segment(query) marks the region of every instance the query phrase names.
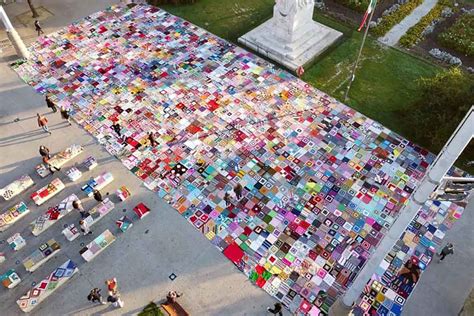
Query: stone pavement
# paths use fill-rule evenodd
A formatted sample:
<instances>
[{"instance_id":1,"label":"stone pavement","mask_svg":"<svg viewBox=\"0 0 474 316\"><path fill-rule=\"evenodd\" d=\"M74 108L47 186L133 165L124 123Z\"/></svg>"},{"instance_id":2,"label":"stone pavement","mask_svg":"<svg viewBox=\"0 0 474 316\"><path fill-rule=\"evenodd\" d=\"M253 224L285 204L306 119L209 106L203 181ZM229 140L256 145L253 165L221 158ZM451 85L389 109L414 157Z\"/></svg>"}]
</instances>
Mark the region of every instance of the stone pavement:
<instances>
[{"instance_id":1,"label":"stone pavement","mask_svg":"<svg viewBox=\"0 0 474 316\"><path fill-rule=\"evenodd\" d=\"M0 68L0 152L0 188L24 174L32 175L36 185L13 199L0 202L0 209L3 210L21 200L26 202L32 212L0 235L0 240L5 240L16 232L21 232L27 241L27 246L15 254L5 243L0 245L0 252L6 252L7 261L0 265L0 274L15 266L23 281L14 290L0 289L1 316L23 315L15 301L29 289L33 281L38 282L68 258L79 264L80 273L67 283L30 314L35 315L94 315L137 314L148 302L161 300L169 289L176 289L185 293L181 301L192 315L264 315L265 307L274 303L270 296L250 283L205 237L189 224L174 210L141 184L118 160L111 156L88 134L74 124L70 127L63 123L58 114L50 113L46 107L43 98L26 85L8 67L6 61L14 58L4 55ZM79 219L77 214L70 214L38 237L32 236L27 225L48 208L72 193L85 198L79 187L89 178L104 171L111 171L115 180L102 191L112 192L125 183L133 193L131 199L117 205L114 210L93 227L92 236L80 237L71 243L60 234L64 223L75 223ZM73 143L83 144L86 151L65 165L65 169L92 154L99 160L99 167L85 174L73 184L63 175L59 176L66 185L66 189L40 207L35 207L28 194L48 183L52 177L40 179L33 170L40 161L38 154L39 145L46 145L54 152L60 151ZM42 5L55 15L43 23L46 33L103 8L116 1L35 1L36 5ZM118 277L125 305L121 310L91 304L85 299L91 287L102 286L105 278ZM28 274L17 260L22 260L42 243L54 237L62 246L62 251L32 274ZM89 242L105 229L109 229L118 237L114 243L90 263L86 263L79 255L80 244ZM114 223L125 207L130 218L132 208L141 201L152 208L152 214L142 220L134 222L134 226L124 234L118 233ZM36 127L35 112L47 113L53 135L48 136ZM28 10L24 3L8 6L6 10L11 13L10 18L14 24L14 16ZM34 40L32 30L16 25L18 32L28 40ZM85 209L96 204L91 198L83 199ZM178 277L173 282L167 277L174 272Z\"/></svg>"},{"instance_id":2,"label":"stone pavement","mask_svg":"<svg viewBox=\"0 0 474 316\"><path fill-rule=\"evenodd\" d=\"M385 36L379 38L378 40L383 43L390 46L395 46L399 40L408 30L410 28L419 22L436 4L438 0L426 0L416 8L407 16L399 23L386 33Z\"/></svg>"},{"instance_id":3,"label":"stone pavement","mask_svg":"<svg viewBox=\"0 0 474 316\"><path fill-rule=\"evenodd\" d=\"M453 255L446 257L439 265L435 262L429 265L427 269L423 274L413 293L409 299L404 309L404 315L411 316L419 316L421 311L425 315L435 315L452 316L457 315L474 285L474 270L472 261L474 257L474 199L471 199L470 203L466 208L461 219L448 232L443 241L443 246L449 242L453 243L455 247Z\"/></svg>"}]
</instances>

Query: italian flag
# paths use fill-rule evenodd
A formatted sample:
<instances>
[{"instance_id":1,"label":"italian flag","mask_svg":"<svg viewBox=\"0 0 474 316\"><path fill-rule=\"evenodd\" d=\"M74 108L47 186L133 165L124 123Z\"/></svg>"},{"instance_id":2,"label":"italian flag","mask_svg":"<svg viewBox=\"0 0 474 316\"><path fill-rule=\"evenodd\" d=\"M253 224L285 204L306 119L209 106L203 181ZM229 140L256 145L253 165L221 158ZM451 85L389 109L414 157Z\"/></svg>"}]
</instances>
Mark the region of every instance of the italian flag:
<instances>
[{"instance_id":1,"label":"italian flag","mask_svg":"<svg viewBox=\"0 0 474 316\"><path fill-rule=\"evenodd\" d=\"M376 4L376 0L371 0L365 13L362 21L358 29L358 31L362 31L361 30L364 26L366 22L368 17L375 8Z\"/></svg>"}]
</instances>

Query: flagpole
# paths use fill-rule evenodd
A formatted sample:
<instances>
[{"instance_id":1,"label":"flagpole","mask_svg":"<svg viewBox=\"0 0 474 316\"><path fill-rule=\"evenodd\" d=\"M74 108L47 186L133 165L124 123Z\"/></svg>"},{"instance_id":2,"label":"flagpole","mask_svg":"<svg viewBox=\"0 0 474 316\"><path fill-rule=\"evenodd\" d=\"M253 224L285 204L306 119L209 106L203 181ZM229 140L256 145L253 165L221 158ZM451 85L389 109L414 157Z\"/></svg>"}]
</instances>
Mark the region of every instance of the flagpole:
<instances>
[{"instance_id":1,"label":"flagpole","mask_svg":"<svg viewBox=\"0 0 474 316\"><path fill-rule=\"evenodd\" d=\"M368 21L366 27L362 41L358 54L357 58L354 64L352 69L351 76L349 79L349 81L344 97L344 102L346 101L352 84L355 79L355 74L365 43L368 34L370 22L371 22L373 15L375 11L375 8L377 4L376 0L375 0L375 4L373 8Z\"/></svg>"}]
</instances>

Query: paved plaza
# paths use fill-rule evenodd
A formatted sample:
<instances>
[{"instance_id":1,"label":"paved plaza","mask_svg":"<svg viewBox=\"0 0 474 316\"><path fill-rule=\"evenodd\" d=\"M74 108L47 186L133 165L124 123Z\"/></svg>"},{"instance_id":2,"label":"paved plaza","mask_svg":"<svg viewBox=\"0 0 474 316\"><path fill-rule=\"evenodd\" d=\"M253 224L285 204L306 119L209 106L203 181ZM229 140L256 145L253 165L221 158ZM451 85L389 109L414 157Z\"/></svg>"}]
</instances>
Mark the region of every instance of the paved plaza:
<instances>
[{"instance_id":1,"label":"paved plaza","mask_svg":"<svg viewBox=\"0 0 474 316\"><path fill-rule=\"evenodd\" d=\"M14 301L68 258L77 264L80 272L34 311L46 315L123 313L137 313L149 301L161 299L171 287L186 293L181 302L194 315L262 315L274 298L283 302L292 313L316 315L326 311L356 275L391 225L435 156L377 123L252 54L164 11L148 6L114 6L103 11L105 4L88 7L87 17L32 42L31 61L11 67L32 88L22 84L4 63L1 92L7 106L0 108L2 158L0 188L24 174L30 175L37 184L11 200L0 202L3 210L23 200L32 212L1 234L0 251L5 252L7 261L0 266L2 273L11 268L18 270L22 281L15 289L0 291L0 296L8 307L8 315L22 314ZM463 214L463 208L447 202L428 201L367 285L371 288L360 298L354 312L374 311L399 315L414 287L397 284L398 272L408 259L430 274L430 262L449 230ZM78 214L69 215L38 237L31 235L30 222L71 194L80 196L87 210L96 204L80 190L84 183L105 171L113 173L114 181L104 189L116 205L114 211L93 227L93 234L70 242L60 234L65 224L78 222ZM42 179L34 172L39 162L38 147L45 144L56 153L73 144L81 144L86 150L54 176ZM126 306L118 312L109 307L89 305L85 299L90 288L113 276L119 278ZM61 243L61 252L32 275L24 271L22 262L36 247L52 238ZM70 127L60 119L59 114L47 113L52 131L51 137L36 127L36 112L46 113L43 93L50 93L58 105L71 109L75 123ZM108 228L118 239L91 263L84 262L78 251ZM28 196L57 176L67 185L63 191L39 208ZM74 183L63 172L91 155L98 160L99 166ZM17 231L26 239L26 246L17 252L11 251L5 241ZM123 234L114 223L123 214L134 219L134 226ZM139 221L131 209L140 202L150 207L152 213ZM123 184L131 190L133 196L124 202L118 201L113 192ZM155 131L158 145L153 148L147 145L147 134ZM239 183L243 186L242 199L234 196L233 188ZM119 137L110 125L118 122L124 137ZM466 282L459 290L459 301L470 286ZM168 277L173 273L178 277L173 281ZM472 246L465 252L472 255Z\"/></svg>"}]
</instances>

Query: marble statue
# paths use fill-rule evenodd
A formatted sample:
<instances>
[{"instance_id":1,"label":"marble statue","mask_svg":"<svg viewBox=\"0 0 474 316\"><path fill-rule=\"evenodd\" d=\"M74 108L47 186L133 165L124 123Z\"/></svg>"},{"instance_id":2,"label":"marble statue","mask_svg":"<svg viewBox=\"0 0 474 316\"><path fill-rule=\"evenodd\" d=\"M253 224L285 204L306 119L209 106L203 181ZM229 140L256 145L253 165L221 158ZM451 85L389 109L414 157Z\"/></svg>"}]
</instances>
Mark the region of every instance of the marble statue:
<instances>
[{"instance_id":1,"label":"marble statue","mask_svg":"<svg viewBox=\"0 0 474 316\"><path fill-rule=\"evenodd\" d=\"M276 0L274 7L272 18L243 36L239 38L239 42L253 49L259 53L282 64L291 70L295 70L307 63L320 54L339 38L343 34L312 20L314 8L314 0Z\"/></svg>"}]
</instances>

